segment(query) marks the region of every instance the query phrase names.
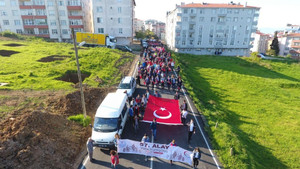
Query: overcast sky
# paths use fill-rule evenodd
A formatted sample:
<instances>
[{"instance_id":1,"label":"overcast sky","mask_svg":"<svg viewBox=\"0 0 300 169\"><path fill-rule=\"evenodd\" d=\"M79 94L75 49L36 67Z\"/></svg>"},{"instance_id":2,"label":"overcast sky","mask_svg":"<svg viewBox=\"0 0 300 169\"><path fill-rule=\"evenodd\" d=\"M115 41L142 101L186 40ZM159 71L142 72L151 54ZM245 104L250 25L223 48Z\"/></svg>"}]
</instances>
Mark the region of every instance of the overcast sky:
<instances>
[{"instance_id":1,"label":"overcast sky","mask_svg":"<svg viewBox=\"0 0 300 169\"><path fill-rule=\"evenodd\" d=\"M247 1L248 6L253 6L260 7L260 13L258 25L258 29L265 33L273 33L275 30L284 29L287 23L298 25L300 24L300 0L242 0L238 1L232 1L236 3L240 2L243 6ZM135 0L136 2L135 12L136 18L144 20L149 19L154 19L165 22L166 14L167 11L170 11L175 9L176 4L180 4L181 2L190 3L194 2L195 3L200 3L204 2L211 3L227 3L232 0L225 1L227 0L209 0L205 1L193 0Z\"/></svg>"}]
</instances>

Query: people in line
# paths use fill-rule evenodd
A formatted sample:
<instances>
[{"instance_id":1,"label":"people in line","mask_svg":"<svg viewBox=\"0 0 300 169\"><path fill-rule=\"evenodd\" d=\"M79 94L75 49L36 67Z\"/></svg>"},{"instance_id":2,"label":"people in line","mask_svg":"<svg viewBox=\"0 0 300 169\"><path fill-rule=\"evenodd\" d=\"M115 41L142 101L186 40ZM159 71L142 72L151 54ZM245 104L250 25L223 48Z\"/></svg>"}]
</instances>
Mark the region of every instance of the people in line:
<instances>
[{"instance_id":1,"label":"people in line","mask_svg":"<svg viewBox=\"0 0 300 169\"><path fill-rule=\"evenodd\" d=\"M195 134L195 128L194 123L192 118L188 124L188 144L190 144L190 140L192 139L192 135Z\"/></svg>"}]
</instances>

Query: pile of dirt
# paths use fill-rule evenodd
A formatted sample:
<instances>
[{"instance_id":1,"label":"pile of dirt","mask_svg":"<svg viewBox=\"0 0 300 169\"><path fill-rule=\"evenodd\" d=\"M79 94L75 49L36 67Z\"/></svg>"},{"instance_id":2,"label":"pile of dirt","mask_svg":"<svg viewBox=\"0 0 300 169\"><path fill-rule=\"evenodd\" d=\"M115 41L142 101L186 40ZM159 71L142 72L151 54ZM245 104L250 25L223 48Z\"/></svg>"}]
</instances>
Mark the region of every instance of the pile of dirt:
<instances>
[{"instance_id":1,"label":"pile of dirt","mask_svg":"<svg viewBox=\"0 0 300 169\"><path fill-rule=\"evenodd\" d=\"M25 46L23 44L11 43L7 44L4 44L4 46L14 47Z\"/></svg>"},{"instance_id":2,"label":"pile of dirt","mask_svg":"<svg viewBox=\"0 0 300 169\"><path fill-rule=\"evenodd\" d=\"M9 50L0 50L0 55L4 57L9 57L14 54L19 53L20 53L20 52Z\"/></svg>"},{"instance_id":3,"label":"pile of dirt","mask_svg":"<svg viewBox=\"0 0 300 169\"><path fill-rule=\"evenodd\" d=\"M88 127L82 127L77 123L67 120L67 116L81 113L80 91L77 91L66 95L52 93L48 95L45 106L43 107L36 105L37 106L36 110L28 109L17 110L4 120L0 121L0 168L77 168L74 164L79 155L85 147L86 140L91 134L91 129ZM108 92L112 92L115 88L102 89L96 88L92 88L84 90L87 111L90 116L94 117L95 111L107 94Z\"/></svg>"},{"instance_id":4,"label":"pile of dirt","mask_svg":"<svg viewBox=\"0 0 300 169\"><path fill-rule=\"evenodd\" d=\"M85 143L88 132L87 133L87 128L83 128L77 124L66 119L59 115L41 111L35 111L31 112L26 112L22 115L15 118L9 118L0 124L1 131L0 136L1 137L0 144L0 168L72 168L72 162L76 157L76 156L81 150L80 146ZM75 134L78 137L74 137Z\"/></svg>"}]
</instances>

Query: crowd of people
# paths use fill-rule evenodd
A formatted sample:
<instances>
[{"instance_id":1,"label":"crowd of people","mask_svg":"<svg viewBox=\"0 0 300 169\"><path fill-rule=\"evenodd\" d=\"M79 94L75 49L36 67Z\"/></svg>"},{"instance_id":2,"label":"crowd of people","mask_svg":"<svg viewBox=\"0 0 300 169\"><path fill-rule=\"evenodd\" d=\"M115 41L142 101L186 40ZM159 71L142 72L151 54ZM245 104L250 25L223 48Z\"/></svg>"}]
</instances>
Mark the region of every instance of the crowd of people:
<instances>
[{"instance_id":1,"label":"crowd of people","mask_svg":"<svg viewBox=\"0 0 300 169\"><path fill-rule=\"evenodd\" d=\"M183 84L183 82L180 76L180 69L179 65L175 70L175 61L171 58L171 53L166 51L165 47L160 43L153 43L158 46L149 45L146 49L145 47L140 54L140 60L138 63L138 71L136 77L136 81L139 86L145 85L147 89L145 94L135 96L129 101L130 105L129 112L129 122L134 129L135 134L137 134L139 127L139 121L143 118L148 100L150 95L151 88L155 97L160 97L162 96L158 93L158 89L162 90L166 90L170 92L170 93L174 92L174 100L180 100L180 94L179 94ZM188 136L187 140L188 144L189 144L193 134L195 134L195 127L194 123L192 119L186 124L186 118L188 114L188 108L187 104L184 99L180 107L181 111L181 120L184 126L188 126L187 129ZM192 159L193 163L193 167L196 168L199 163L199 160L201 156L201 150L197 147L193 150ZM119 162L119 157L117 151L113 150L110 152L111 156L111 163L113 168L116 168L116 166ZM150 128L152 135L155 141L157 138L157 123L155 117L150 124ZM90 160L93 161L93 155L91 147L92 143L90 137L87 144ZM145 133L141 141L143 143L150 142L149 136ZM115 144L117 148L117 143L120 137L117 133L115 139ZM173 138L173 141L168 145L173 146L178 146ZM170 160L170 164L172 165L174 161ZM148 156L145 156L145 161L147 161ZM175 74L172 72L176 72Z\"/></svg>"}]
</instances>

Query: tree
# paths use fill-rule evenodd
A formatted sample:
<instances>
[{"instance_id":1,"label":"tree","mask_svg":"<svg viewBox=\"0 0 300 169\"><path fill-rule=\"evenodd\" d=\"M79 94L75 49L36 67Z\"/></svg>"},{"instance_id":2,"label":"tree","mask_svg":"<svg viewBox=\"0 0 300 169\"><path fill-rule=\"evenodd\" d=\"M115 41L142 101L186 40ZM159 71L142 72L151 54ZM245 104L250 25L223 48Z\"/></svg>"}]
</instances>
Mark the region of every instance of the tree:
<instances>
[{"instance_id":1,"label":"tree","mask_svg":"<svg viewBox=\"0 0 300 169\"><path fill-rule=\"evenodd\" d=\"M280 48L279 50L279 44L277 35L277 31L275 31L273 40L270 46L271 48L271 49L275 51L275 52L276 57L279 53Z\"/></svg>"}]
</instances>

